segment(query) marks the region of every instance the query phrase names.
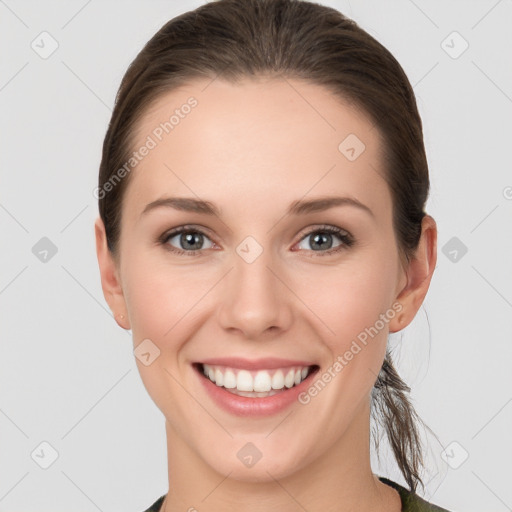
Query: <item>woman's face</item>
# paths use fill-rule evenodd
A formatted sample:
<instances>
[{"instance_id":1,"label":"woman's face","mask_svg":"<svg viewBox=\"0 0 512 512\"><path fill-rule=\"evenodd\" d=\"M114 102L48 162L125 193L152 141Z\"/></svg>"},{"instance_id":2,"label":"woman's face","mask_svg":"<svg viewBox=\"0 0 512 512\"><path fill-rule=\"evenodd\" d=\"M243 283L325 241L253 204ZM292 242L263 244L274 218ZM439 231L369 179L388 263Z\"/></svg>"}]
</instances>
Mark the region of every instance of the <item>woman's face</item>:
<instances>
[{"instance_id":1,"label":"woman's face","mask_svg":"<svg viewBox=\"0 0 512 512\"><path fill-rule=\"evenodd\" d=\"M388 333L396 324L401 304L397 299L407 280L400 261L392 223L392 197L383 176L381 135L364 114L317 85L291 80L245 81L235 85L219 80L197 82L162 96L139 123L134 150L139 151L123 201L119 261L116 272L121 292L112 308L125 315L123 326L132 329L134 345L139 371L147 391L166 417L170 447L191 453L195 461L239 480L262 481L285 476L327 456L343 456L367 444L369 395L383 361ZM274 396L296 393L291 401L262 410L228 408L238 397L210 382L192 365L216 358L237 358L256 363L256 370L268 368L271 380L279 365L288 371L293 362L258 363L261 358L276 358L320 367L302 384L300 396L293 387ZM205 201L216 210L213 215L203 206L192 212L191 203ZM350 198L336 203L308 203L319 199ZM235 378L243 365L238 361L230 361ZM220 401L214 399L207 386L222 394ZM188 203L165 201L170 198L188 198ZM185 226L188 231L181 236L172 230ZM247 457L261 458L252 466ZM251 403L266 399L250 398Z\"/></svg>"}]
</instances>

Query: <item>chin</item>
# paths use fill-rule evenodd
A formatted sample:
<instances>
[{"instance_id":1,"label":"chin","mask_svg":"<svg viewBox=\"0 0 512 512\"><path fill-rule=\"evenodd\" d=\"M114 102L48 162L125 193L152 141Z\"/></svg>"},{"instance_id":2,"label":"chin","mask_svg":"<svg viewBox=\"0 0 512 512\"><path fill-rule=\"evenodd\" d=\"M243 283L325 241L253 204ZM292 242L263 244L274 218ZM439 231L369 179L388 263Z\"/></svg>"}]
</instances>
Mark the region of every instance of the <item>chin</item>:
<instances>
[{"instance_id":1,"label":"chin","mask_svg":"<svg viewBox=\"0 0 512 512\"><path fill-rule=\"evenodd\" d=\"M276 453L265 455L264 450L256 461L258 454L249 442L241 449L236 449L232 451L232 455L228 457L212 456L216 457L212 461L210 452L205 462L209 465L217 472L239 482L254 483L275 483L276 478L278 480L288 477L302 467L300 461L288 451L277 450ZM252 462L245 454L252 450L256 457ZM247 462L243 462L245 457Z\"/></svg>"}]
</instances>

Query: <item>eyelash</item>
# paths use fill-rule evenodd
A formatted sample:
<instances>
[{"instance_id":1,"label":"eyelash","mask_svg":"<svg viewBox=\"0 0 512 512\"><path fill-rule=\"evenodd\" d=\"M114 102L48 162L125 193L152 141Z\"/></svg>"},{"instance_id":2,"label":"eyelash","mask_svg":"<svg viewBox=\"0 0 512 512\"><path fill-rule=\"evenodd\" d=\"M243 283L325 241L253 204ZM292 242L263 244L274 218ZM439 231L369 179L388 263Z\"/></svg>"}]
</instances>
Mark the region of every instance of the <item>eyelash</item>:
<instances>
[{"instance_id":1,"label":"eyelash","mask_svg":"<svg viewBox=\"0 0 512 512\"><path fill-rule=\"evenodd\" d=\"M305 233L299 241L300 242L307 237L317 233L328 233L337 235L343 244L325 251L307 251L315 253L312 257L331 255L345 249L352 247L356 240L345 230L332 226L324 225L320 227ZM176 235L183 233L198 233L208 238L208 235L200 229L190 226L182 226L165 233L158 238L158 242L171 252L180 255L193 256L197 256L204 250L195 250L187 251L173 247L167 242Z\"/></svg>"}]
</instances>

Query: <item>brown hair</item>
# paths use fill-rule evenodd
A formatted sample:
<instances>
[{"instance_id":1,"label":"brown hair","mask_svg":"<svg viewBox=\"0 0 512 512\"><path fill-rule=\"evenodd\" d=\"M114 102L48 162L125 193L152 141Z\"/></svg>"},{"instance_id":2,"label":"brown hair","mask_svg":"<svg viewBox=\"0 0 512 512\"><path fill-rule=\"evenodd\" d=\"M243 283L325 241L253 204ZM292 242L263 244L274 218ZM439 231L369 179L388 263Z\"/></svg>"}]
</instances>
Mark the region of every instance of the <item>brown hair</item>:
<instances>
[{"instance_id":1,"label":"brown hair","mask_svg":"<svg viewBox=\"0 0 512 512\"><path fill-rule=\"evenodd\" d=\"M121 82L112 116L104 141L99 176L99 212L105 226L108 246L113 255L117 256L121 222L121 207L124 192L129 182L129 174L104 193L106 185L129 159L135 140L137 123L148 109L149 105L163 94L195 79L220 77L235 83L241 78L266 76L301 79L325 87L342 99L356 105L369 115L384 139L383 156L386 171L385 176L393 198L393 224L402 261L409 261L418 245L421 233L421 225L429 189L428 167L423 140L422 125L412 88L403 69L389 51L354 22L335 9L303 0L215 0L170 20L151 38L130 65ZM418 419L407 396L409 389L398 376L388 352L372 393L372 413L377 412L379 421L383 426L401 471L410 489L414 491L421 480L419 474L422 456L417 427Z\"/></svg>"}]
</instances>

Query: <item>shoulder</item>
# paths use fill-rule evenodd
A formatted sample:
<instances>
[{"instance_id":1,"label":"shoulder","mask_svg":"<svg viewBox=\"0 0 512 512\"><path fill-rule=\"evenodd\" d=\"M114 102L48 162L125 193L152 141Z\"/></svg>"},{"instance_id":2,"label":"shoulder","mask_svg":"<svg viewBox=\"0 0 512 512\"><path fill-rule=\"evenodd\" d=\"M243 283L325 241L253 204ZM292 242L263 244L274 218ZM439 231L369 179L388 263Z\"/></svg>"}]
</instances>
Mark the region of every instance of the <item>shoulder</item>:
<instances>
[{"instance_id":1,"label":"shoulder","mask_svg":"<svg viewBox=\"0 0 512 512\"><path fill-rule=\"evenodd\" d=\"M160 512L160 509L162 505L166 495L164 494L159 498L147 509L143 512Z\"/></svg>"},{"instance_id":2,"label":"shoulder","mask_svg":"<svg viewBox=\"0 0 512 512\"><path fill-rule=\"evenodd\" d=\"M435 505L426 501L416 494L406 489L400 485L392 481L382 477L378 477L381 481L397 490L400 496L402 503L402 512L450 512L445 509Z\"/></svg>"}]
</instances>

